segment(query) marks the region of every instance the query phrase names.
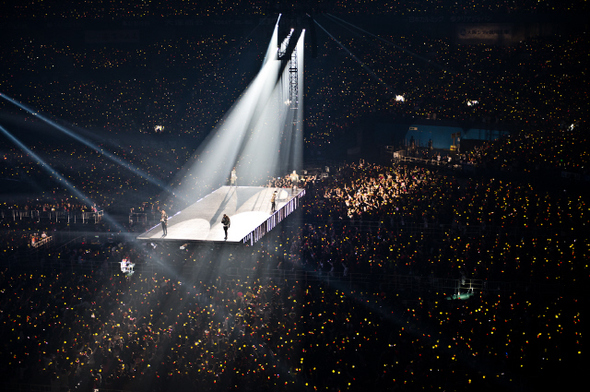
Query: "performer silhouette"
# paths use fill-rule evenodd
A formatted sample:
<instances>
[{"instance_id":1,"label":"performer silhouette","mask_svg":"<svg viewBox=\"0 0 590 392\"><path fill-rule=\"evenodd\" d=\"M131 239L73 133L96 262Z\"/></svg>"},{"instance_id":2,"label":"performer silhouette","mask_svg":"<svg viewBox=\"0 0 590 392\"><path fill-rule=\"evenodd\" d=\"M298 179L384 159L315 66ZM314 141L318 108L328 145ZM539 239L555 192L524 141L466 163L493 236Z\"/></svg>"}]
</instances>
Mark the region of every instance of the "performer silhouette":
<instances>
[{"instance_id":1,"label":"performer silhouette","mask_svg":"<svg viewBox=\"0 0 590 392\"><path fill-rule=\"evenodd\" d=\"M273 214L276 210L276 199L277 191L275 190L271 197L271 211Z\"/></svg>"},{"instance_id":2,"label":"performer silhouette","mask_svg":"<svg viewBox=\"0 0 590 392\"><path fill-rule=\"evenodd\" d=\"M228 234L228 230L230 226L231 222L229 217L225 214L224 214L222 219L221 222L222 223L225 235L225 238L223 239L227 240Z\"/></svg>"},{"instance_id":3,"label":"performer silhouette","mask_svg":"<svg viewBox=\"0 0 590 392\"><path fill-rule=\"evenodd\" d=\"M232 186L236 186L237 184L237 178L236 168L234 167L231 172L230 177L230 185Z\"/></svg>"},{"instance_id":4,"label":"performer silhouette","mask_svg":"<svg viewBox=\"0 0 590 392\"><path fill-rule=\"evenodd\" d=\"M168 217L166 212L163 208L161 211L161 219L160 219L163 235L163 236L167 236L167 223Z\"/></svg>"},{"instance_id":5,"label":"performer silhouette","mask_svg":"<svg viewBox=\"0 0 590 392\"><path fill-rule=\"evenodd\" d=\"M296 172L296 170L293 170L292 174L290 176L292 191L293 192L297 191L299 182L299 176Z\"/></svg>"}]
</instances>

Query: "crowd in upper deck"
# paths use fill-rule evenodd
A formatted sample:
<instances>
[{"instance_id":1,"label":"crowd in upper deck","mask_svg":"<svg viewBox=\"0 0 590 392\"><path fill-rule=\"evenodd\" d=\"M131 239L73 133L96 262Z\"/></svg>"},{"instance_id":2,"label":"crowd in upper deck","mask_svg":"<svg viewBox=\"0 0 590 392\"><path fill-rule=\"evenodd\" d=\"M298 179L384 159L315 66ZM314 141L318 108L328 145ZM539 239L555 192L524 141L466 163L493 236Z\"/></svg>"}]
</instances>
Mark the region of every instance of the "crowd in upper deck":
<instances>
[{"instance_id":1,"label":"crowd in upper deck","mask_svg":"<svg viewBox=\"0 0 590 392\"><path fill-rule=\"evenodd\" d=\"M139 0L129 1L111 1L111 7L104 7L101 2L89 1L80 1L66 6L60 3L48 3L38 4L30 0L15 3L17 5L8 4L4 18L29 19L58 17L76 21L92 18L98 18L107 20L127 18L172 17L204 17L227 16L260 15L282 11L317 12L331 12L337 14L388 14L392 13L426 15L438 12L460 16L478 15L487 13L518 14L523 12L534 13L582 11L586 9L584 5L569 1L554 1L539 2L531 0L521 0L515 1L505 0L499 1L487 0L474 3L467 0L444 2L433 0L420 1L416 0L401 3L393 1L374 2L370 1L349 2L345 1L338 2L315 0L302 1L285 4L275 1L256 0L245 4L239 1L227 1L222 6L219 2L209 0L190 4L180 1L170 1L162 3L147 4Z\"/></svg>"},{"instance_id":2,"label":"crowd in upper deck","mask_svg":"<svg viewBox=\"0 0 590 392\"><path fill-rule=\"evenodd\" d=\"M588 35L566 30L560 35L541 35L508 45L478 45L456 44L453 37L414 32L381 36L379 40L366 33L360 37L345 33L332 23L318 18L328 31L337 37L339 43L318 32L318 56L307 56L305 67L305 117L308 145L320 148L332 143L351 128L376 117L383 121L432 118L505 130L532 130L549 122L563 128L583 125L588 114L585 105L579 105L578 97L584 95L584 87L576 77L587 70L584 48L588 46ZM174 39L167 34L153 36L143 32L138 42L131 44L89 44L58 34L54 36L33 30L8 36L5 43L11 50L0 53L0 76L4 81L1 92L43 113L69 123L114 134L152 134L189 135L198 141L202 140L244 90L259 68L266 49L266 35L248 34L241 28L210 31L213 27L203 27L203 31L190 29L174 32ZM252 34L271 26L252 26ZM0 100L0 105L7 110L12 106Z\"/></svg>"}]
</instances>

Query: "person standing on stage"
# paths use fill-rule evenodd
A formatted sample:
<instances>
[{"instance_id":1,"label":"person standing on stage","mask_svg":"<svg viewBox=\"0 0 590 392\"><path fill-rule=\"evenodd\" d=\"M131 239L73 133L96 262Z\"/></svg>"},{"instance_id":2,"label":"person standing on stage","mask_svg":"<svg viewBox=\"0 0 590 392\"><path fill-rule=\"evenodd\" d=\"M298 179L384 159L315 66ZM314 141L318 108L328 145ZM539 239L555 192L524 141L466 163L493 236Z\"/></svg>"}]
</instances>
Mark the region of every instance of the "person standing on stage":
<instances>
[{"instance_id":1,"label":"person standing on stage","mask_svg":"<svg viewBox=\"0 0 590 392\"><path fill-rule=\"evenodd\" d=\"M292 188L292 192L294 192L297 190L299 181L299 176L296 172L296 170L293 170L292 175L291 173L290 177Z\"/></svg>"},{"instance_id":2,"label":"person standing on stage","mask_svg":"<svg viewBox=\"0 0 590 392\"><path fill-rule=\"evenodd\" d=\"M236 168L234 167L231 172L230 177L230 186L236 186L237 182L237 178Z\"/></svg>"},{"instance_id":3,"label":"person standing on stage","mask_svg":"<svg viewBox=\"0 0 590 392\"><path fill-rule=\"evenodd\" d=\"M277 191L275 190L271 197L271 213L274 213L276 210L276 199Z\"/></svg>"},{"instance_id":4,"label":"person standing on stage","mask_svg":"<svg viewBox=\"0 0 590 392\"><path fill-rule=\"evenodd\" d=\"M166 236L167 234L167 225L168 217L166 212L163 208L161 211L161 218L160 220L162 228L163 236Z\"/></svg>"},{"instance_id":5,"label":"person standing on stage","mask_svg":"<svg viewBox=\"0 0 590 392\"><path fill-rule=\"evenodd\" d=\"M227 240L228 234L228 230L230 226L230 218L225 214L224 214L222 219L221 222L222 223L225 235L225 239Z\"/></svg>"}]
</instances>

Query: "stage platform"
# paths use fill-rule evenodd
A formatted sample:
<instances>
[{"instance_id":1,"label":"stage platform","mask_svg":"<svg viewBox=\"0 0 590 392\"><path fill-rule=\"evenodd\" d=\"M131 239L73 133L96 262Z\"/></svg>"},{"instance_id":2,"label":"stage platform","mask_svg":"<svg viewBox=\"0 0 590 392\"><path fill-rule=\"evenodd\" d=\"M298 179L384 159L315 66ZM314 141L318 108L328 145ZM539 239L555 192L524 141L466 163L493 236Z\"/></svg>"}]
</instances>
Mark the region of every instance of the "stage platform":
<instances>
[{"instance_id":1,"label":"stage platform","mask_svg":"<svg viewBox=\"0 0 590 392\"><path fill-rule=\"evenodd\" d=\"M223 186L199 200L185 209L168 217L168 234L164 237L160 223L136 238L140 240L165 241L208 242L243 243L253 244L271 230L281 221L297 209L299 205L299 199L305 195L305 190L301 189L295 190L280 188L237 186ZM224 232L221 220L224 214L229 215L231 222L227 240L224 239ZM271 196L277 190L276 205L276 211L271 214Z\"/></svg>"}]
</instances>

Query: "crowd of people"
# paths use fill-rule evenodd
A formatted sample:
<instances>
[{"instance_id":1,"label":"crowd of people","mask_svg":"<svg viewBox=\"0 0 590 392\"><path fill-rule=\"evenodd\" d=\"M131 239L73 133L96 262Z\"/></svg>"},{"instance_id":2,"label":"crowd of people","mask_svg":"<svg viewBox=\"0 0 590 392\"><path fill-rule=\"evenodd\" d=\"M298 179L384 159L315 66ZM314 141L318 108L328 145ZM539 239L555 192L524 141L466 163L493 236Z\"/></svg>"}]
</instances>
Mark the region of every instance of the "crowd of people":
<instances>
[{"instance_id":1,"label":"crowd of people","mask_svg":"<svg viewBox=\"0 0 590 392\"><path fill-rule=\"evenodd\" d=\"M582 62L587 35L529 39L512 46L456 45L426 36L389 37L393 44L388 51L354 38L339 37L355 54L364 53L361 61L376 74L384 75L379 84L356 65L360 57L322 56L306 70L310 77L306 108L306 147L329 146L360 119L384 113L392 116L465 121L521 127L521 132L457 153L423 150L424 156L451 155L458 168L400 161L344 160L299 174L296 186L306 190L298 211L252 246L135 242L133 234L144 231L143 215L157 222L165 206L148 177L171 184L202 138L249 81L249 67L224 73L225 64L238 68L240 54L262 51L256 39L235 40L231 34L156 40L140 49L119 45L117 50L73 44L34 35L6 37L13 50L0 53L3 92L46 113L91 128L99 128L120 141L99 140L99 150L60 140L34 140L32 150L91 202L73 196L61 181L46 173L35 157L11 145L1 143L0 177L7 189L0 193L0 373L3 387L23 390L26 383L51 390L523 390L578 387L587 355L584 339L590 241L586 107L577 103L585 85L576 77L587 65ZM114 218L73 224L66 220L40 220L31 211L80 212L102 210ZM21 2L20 13L70 15L81 11L43 4L35 8ZM16 108L0 99L2 127L12 131ZM263 185L287 189L294 187L292 174L274 179ZM512 8L516 2L478 2L479 9ZM394 284L400 276L426 283L412 288ZM139 169L143 176L107 158L103 150ZM387 87L407 91L405 102L393 100ZM352 13L370 3L337 3ZM31 237L54 239L43 246L31 247ZM337 50L335 40L321 44L325 54ZM539 2L519 2L521 9L536 10ZM468 4L459 0L447 10L461 10ZM482 284L469 290L462 282L476 280ZM419 3L389 4L393 10ZM246 56L243 62L254 65L256 56ZM480 100L474 108L464 102L476 98ZM136 14L149 13L144 7L134 8ZM167 135L186 138L171 143ZM436 10L440 2L425 2Z\"/></svg>"},{"instance_id":2,"label":"crowd of people","mask_svg":"<svg viewBox=\"0 0 590 392\"><path fill-rule=\"evenodd\" d=\"M197 4L186 4L180 1L150 4L135 0L133 1L112 1L112 7L104 7L99 3L91 1L83 1L67 6L51 3L39 5L31 1L20 2L17 6L12 7L6 6L5 19L63 18L79 21L89 18L99 18L107 20L125 18L176 17L200 17L262 15L270 13L294 11L314 13L325 12L352 14L415 14L420 17L434 13L455 15L459 17L467 15L519 13L526 12L540 13L555 12L570 12L577 9L587 10L585 3L561 2L556 0L543 2L529 0L509 1L511 0L496 1L488 0L475 3L465 0L450 2L442 2L435 0L420 1L415 0L402 3L391 1L328 2L319 0L303 1L285 4L275 1L256 0L245 4L239 1L228 1L221 6L217 1L204 1Z\"/></svg>"},{"instance_id":3,"label":"crowd of people","mask_svg":"<svg viewBox=\"0 0 590 392\"><path fill-rule=\"evenodd\" d=\"M405 165L386 167L375 165L351 165L330 178L315 184L316 195L308 194L305 211L308 221L316 224L303 227L297 241L292 244L292 251L300 249L305 262L315 268L329 259L338 271L391 273L398 272L451 277L467 276L473 278L528 281L533 278L543 281L558 281L562 279L574 279L581 271L575 253L569 257L566 249L588 252L582 233L588 220L588 202L585 195L561 190L552 193L536 187L495 178L483 179L463 179L435 172L432 168L410 168ZM363 223L370 223L374 228L370 231L359 230ZM427 236L433 241L425 241L423 236ZM558 263L550 263L554 259L559 259Z\"/></svg>"},{"instance_id":4,"label":"crowd of people","mask_svg":"<svg viewBox=\"0 0 590 392\"><path fill-rule=\"evenodd\" d=\"M222 262L214 252L198 249L182 254L167 247L158 252L135 251L131 245L116 246L93 270L76 269L65 272L35 268L25 271L3 270L1 275L3 307L1 321L4 380L50 384L62 390L114 389L187 390L277 390L337 389L392 388L415 390L441 387L456 390L492 390L503 384L524 389L536 384L535 377L548 382L543 370L579 371L582 355L582 310L586 300L565 290L545 289L536 293L522 287L514 292L481 291L467 301L446 301L444 293L403 291L359 285L345 288L319 281L305 282L263 278L225 277L207 280L206 264ZM124 257L142 264L159 258L192 263L199 272L180 275L172 271L141 271L130 277L113 271L106 264ZM247 251L227 258L245 268L252 259L259 267L265 257L261 254L248 261ZM341 240L351 236L350 232L334 230L323 238ZM316 258L336 260L341 256L334 251ZM458 270L452 259L439 261L447 268ZM549 256L542 264L562 263Z\"/></svg>"},{"instance_id":5,"label":"crowd of people","mask_svg":"<svg viewBox=\"0 0 590 392\"><path fill-rule=\"evenodd\" d=\"M568 124L568 126L550 128L542 133L530 131L512 135L496 143L483 146L467 153L465 159L487 168L507 171L516 170L531 173L562 173L584 181L588 180L589 157L584 148L587 137L583 129L576 124ZM503 158L503 151L510 151L511 153Z\"/></svg>"},{"instance_id":6,"label":"crowd of people","mask_svg":"<svg viewBox=\"0 0 590 392\"><path fill-rule=\"evenodd\" d=\"M457 45L453 37L419 33L383 35L379 41L367 34L362 38L340 31L335 23L318 19L337 40L324 36L318 39L318 56L306 60L305 122L309 146L324 150L364 122L386 122L421 119L451 120L462 124L502 130L529 129L550 122L566 126L583 124L588 114L585 107L576 103L583 87L575 78L588 67L583 55L589 42L586 33L564 31L562 35L541 36L506 45ZM107 132L112 139L119 134L150 134L187 135L201 141L244 90L257 71L266 49L266 36L260 32L267 26L250 26L255 32L244 37L244 27L229 28L222 34L208 34L206 27L196 33L194 29L175 31L175 38L142 32L138 43L123 45L116 42L105 46L82 43L60 35L54 40L44 32L11 35L5 44L13 49L0 55L3 93L39 111L73 124ZM350 56L342 56L343 47L350 52ZM0 105L8 109L9 103L1 101Z\"/></svg>"},{"instance_id":7,"label":"crowd of people","mask_svg":"<svg viewBox=\"0 0 590 392\"><path fill-rule=\"evenodd\" d=\"M277 390L339 389L360 390L366 388L416 390L427 388L449 388L455 390L494 390L499 385L508 385L518 390L553 382L543 371L579 371L580 350L582 335L581 299L544 292L531 296L518 292L479 296L463 302L447 301L432 293L414 294L373 290L367 291L342 289L321 283L306 284L268 280L223 279L212 282L163 274L110 275L100 269L94 272L46 274L36 272L2 273L3 378L14 382L48 384L60 390L195 390ZM560 379L560 385L569 385L568 380Z\"/></svg>"},{"instance_id":8,"label":"crowd of people","mask_svg":"<svg viewBox=\"0 0 590 392\"><path fill-rule=\"evenodd\" d=\"M41 264L26 271L5 265L1 275L3 306L1 322L5 379L14 382L33 382L71 390L88 388L169 390L218 389L254 390L361 389L369 386L383 390L395 385L399 389L449 388L454 390L493 389L506 384L520 391L549 382L557 370L575 379L583 359L582 310L586 304L582 288L589 275L584 262L590 249L584 229L588 221L587 195L561 189L548 190L532 184L485 176L465 176L438 168L398 163L386 165L363 161L331 167L328 175L311 176L305 180L306 194L302 208L303 226L283 226L255 246L236 253L198 247L176 249L131 243L83 245L75 244L56 250L47 249ZM348 278L361 275L379 277L402 275L432 278L481 279L487 284L466 300L448 300L455 293L434 288L407 291L393 285L366 285ZM263 270L320 272L318 280L301 282L265 277ZM130 276L111 266L124 259L135 263L137 272ZM218 264L235 268L238 277L214 270ZM515 145L511 151L502 150L507 159L521 152ZM181 266L178 270L152 269L160 265ZM50 259L62 264L57 273ZM499 286L511 282L510 291Z\"/></svg>"}]
</instances>

